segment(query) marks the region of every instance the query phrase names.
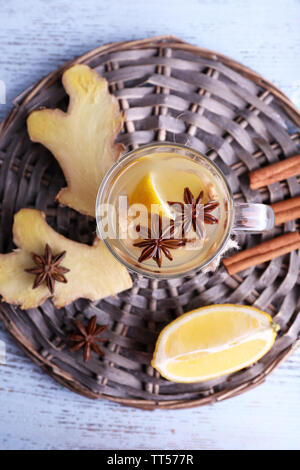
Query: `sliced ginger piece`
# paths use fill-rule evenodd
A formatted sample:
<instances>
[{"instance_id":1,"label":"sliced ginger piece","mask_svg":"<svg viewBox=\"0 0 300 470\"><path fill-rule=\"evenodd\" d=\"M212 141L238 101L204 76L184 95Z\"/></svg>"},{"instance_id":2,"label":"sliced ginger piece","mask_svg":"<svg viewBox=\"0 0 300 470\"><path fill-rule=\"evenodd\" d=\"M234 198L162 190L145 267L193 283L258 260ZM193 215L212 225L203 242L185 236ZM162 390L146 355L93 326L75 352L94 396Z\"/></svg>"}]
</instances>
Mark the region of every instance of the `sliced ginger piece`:
<instances>
[{"instance_id":1,"label":"sliced ginger piece","mask_svg":"<svg viewBox=\"0 0 300 470\"><path fill-rule=\"evenodd\" d=\"M67 114L59 109L46 109L33 111L28 117L27 124L29 135L32 141L41 143L50 150L57 160L61 167L68 185L58 193L57 198L61 204L69 206L84 214L95 216L95 206L97 193L101 182L105 174L120 155L124 148L122 144L114 144L115 137L122 128L123 117L120 112L117 99L109 93L107 81L96 72L86 65L75 65L64 72L62 79L63 85L70 98Z\"/></svg>"},{"instance_id":2,"label":"sliced ginger piece","mask_svg":"<svg viewBox=\"0 0 300 470\"><path fill-rule=\"evenodd\" d=\"M59 308L68 304L80 297L96 300L115 294L132 286L132 281L126 269L110 254L103 241L96 239L94 246L90 246L70 240L59 234L47 224L44 212L32 209L22 209L15 215L13 230L14 242L19 248L12 253L0 255L0 293L6 302L19 305L22 309L35 308L42 304L51 294L49 289L45 283L33 289L35 279L34 275L24 270L37 267L32 258L32 253L44 256L46 243L51 249L54 256L67 251L60 265L70 270L65 275L67 283L55 282L53 298L54 305Z\"/></svg>"}]
</instances>

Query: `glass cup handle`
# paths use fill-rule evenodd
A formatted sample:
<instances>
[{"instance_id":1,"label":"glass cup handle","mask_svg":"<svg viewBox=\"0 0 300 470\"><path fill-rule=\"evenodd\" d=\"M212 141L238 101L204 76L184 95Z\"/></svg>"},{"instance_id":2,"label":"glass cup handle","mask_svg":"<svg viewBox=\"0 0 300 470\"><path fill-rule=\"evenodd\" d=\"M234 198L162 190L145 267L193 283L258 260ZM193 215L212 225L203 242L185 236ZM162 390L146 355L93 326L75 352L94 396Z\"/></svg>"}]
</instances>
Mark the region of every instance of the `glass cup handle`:
<instances>
[{"instance_id":1,"label":"glass cup handle","mask_svg":"<svg viewBox=\"0 0 300 470\"><path fill-rule=\"evenodd\" d=\"M273 209L269 206L264 204L254 203L235 203L234 207L235 209L235 213L233 225L232 230L236 232L239 231L257 233L265 231L270 230L274 227L274 223L275 219Z\"/></svg>"}]
</instances>

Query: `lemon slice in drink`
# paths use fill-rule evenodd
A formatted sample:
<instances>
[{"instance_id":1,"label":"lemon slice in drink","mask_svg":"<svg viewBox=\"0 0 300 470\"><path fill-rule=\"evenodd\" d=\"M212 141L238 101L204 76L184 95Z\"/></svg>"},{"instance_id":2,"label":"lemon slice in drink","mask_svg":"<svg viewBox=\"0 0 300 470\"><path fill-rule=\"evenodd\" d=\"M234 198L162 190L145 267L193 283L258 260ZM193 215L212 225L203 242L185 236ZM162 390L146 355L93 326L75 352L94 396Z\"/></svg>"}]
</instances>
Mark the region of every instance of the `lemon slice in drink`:
<instances>
[{"instance_id":1,"label":"lemon slice in drink","mask_svg":"<svg viewBox=\"0 0 300 470\"><path fill-rule=\"evenodd\" d=\"M271 316L255 308L242 305L220 304L203 307L185 314L174 321L162 330L157 341L152 362L152 366L160 372L163 377L176 382L184 382L188 383L204 381L235 372L252 364L258 360L270 350L276 338L278 326L272 322Z\"/></svg>"},{"instance_id":2,"label":"lemon slice in drink","mask_svg":"<svg viewBox=\"0 0 300 470\"><path fill-rule=\"evenodd\" d=\"M146 207L149 213L153 212L156 213L160 212L165 217L171 218L175 215L167 201L183 202L184 187L189 187L192 191L196 198L201 191L203 191L204 197L204 203L207 193L204 186L199 177L187 172L173 172L170 170L167 175L166 173L161 175L154 173L147 173L138 183L129 197L129 205L142 204Z\"/></svg>"}]
</instances>

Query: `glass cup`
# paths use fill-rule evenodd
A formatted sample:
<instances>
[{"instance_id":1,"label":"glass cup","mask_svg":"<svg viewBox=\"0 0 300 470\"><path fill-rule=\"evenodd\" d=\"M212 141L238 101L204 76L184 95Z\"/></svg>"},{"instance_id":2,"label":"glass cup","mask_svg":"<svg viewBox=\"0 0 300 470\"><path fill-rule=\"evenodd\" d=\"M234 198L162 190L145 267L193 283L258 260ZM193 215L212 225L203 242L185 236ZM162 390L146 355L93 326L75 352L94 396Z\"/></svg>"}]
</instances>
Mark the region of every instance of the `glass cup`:
<instances>
[{"instance_id":1,"label":"glass cup","mask_svg":"<svg viewBox=\"0 0 300 470\"><path fill-rule=\"evenodd\" d=\"M228 239L235 232L241 231L251 233L258 233L272 229L274 225L274 214L271 207L263 204L253 203L238 203L233 200L233 195L224 175L214 162L196 150L182 145L165 142L163 143L155 143L144 146L125 154L113 165L104 178L99 189L96 204L97 235L103 239L110 252L130 270L136 273L155 278L173 278L186 275L190 275L206 266L221 254ZM138 254L131 249L120 233L120 219L128 208L125 203L124 210L122 203L116 211L116 201L114 196L121 182L126 182L126 174L133 165L137 165L144 157L149 157L151 164L151 158L157 157L161 158L166 155L171 156L170 164L175 161L176 156L186 159L197 170L204 172L210 176L222 194L220 208L222 204L221 219L222 223L212 237L212 242L206 250L192 249L188 246L183 255L181 250L181 256L174 258L172 263L167 261L160 267L150 259L140 263Z\"/></svg>"}]
</instances>

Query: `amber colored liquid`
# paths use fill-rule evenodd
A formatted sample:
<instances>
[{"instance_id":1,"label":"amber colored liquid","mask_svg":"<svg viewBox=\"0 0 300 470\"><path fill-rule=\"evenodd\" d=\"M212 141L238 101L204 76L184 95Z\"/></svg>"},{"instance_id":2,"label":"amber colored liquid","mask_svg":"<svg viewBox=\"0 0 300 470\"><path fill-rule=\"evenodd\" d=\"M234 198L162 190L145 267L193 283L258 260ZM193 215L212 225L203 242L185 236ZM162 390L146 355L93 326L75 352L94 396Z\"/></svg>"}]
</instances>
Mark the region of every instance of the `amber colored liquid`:
<instances>
[{"instance_id":1,"label":"amber colored liquid","mask_svg":"<svg viewBox=\"0 0 300 470\"><path fill-rule=\"evenodd\" d=\"M228 193L221 178L211 167L198 160L193 160L181 154L163 152L165 153L150 153L131 162L116 176L110 190L109 201L116 209L118 229L121 237L113 241L113 247L119 256L131 264L149 272L164 272L174 274L182 269L183 265L191 267L205 263L216 251L223 239L227 224L227 207ZM218 201L219 205L211 214L218 219L218 223L211 225L205 224L205 237L200 240L192 230L184 236L189 239L189 243L178 249L172 250L173 261L163 257L160 270L152 258L138 264L138 259L141 253L141 249L133 246L138 234L133 230L128 229L140 224L144 226L150 223L145 213L140 214L136 211L130 209L131 203L139 203L147 206L153 194L156 203L158 199L161 204L160 208L164 222L168 223L168 220L172 215L168 201L184 202L184 190L187 186L196 198L203 190L203 205L211 200ZM127 200L129 207L129 212L119 208L120 195Z\"/></svg>"}]
</instances>

